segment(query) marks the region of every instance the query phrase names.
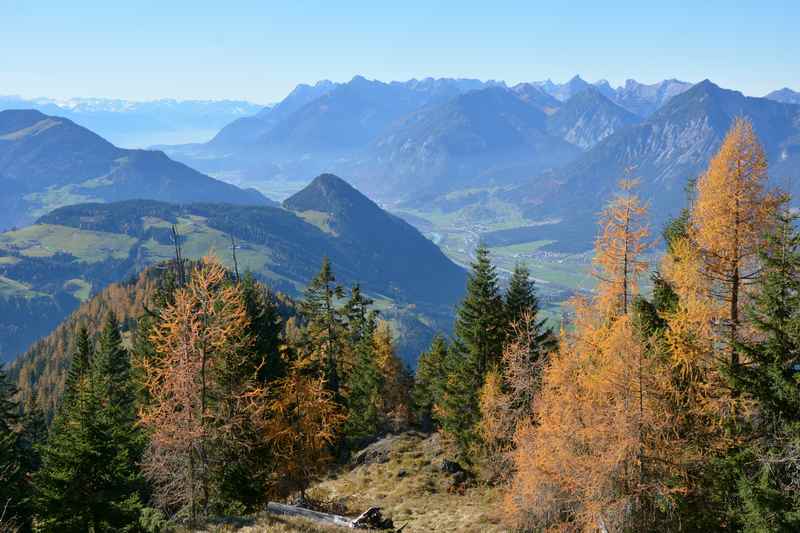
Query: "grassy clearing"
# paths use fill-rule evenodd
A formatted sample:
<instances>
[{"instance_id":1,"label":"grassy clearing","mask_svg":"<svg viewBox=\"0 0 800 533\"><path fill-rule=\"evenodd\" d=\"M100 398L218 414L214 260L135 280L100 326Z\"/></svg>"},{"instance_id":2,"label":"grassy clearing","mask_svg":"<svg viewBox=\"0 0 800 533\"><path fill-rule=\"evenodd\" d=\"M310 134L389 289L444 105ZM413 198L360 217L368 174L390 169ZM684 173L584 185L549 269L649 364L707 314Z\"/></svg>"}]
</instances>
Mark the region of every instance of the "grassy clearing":
<instances>
[{"instance_id":1,"label":"grassy clearing","mask_svg":"<svg viewBox=\"0 0 800 533\"><path fill-rule=\"evenodd\" d=\"M310 492L313 498L344 503L351 515L356 515L373 506L381 507L385 515L390 516L398 528L405 525L404 532L455 531L464 532L492 532L505 530L499 525L499 517L495 510L500 496L499 489L480 486L468 488L463 495L448 492L448 476L440 471L440 464L447 456L438 435L429 437L411 432L385 439L387 450L386 461L359 466L351 470L346 470L331 478L316 485Z\"/></svg>"},{"instance_id":2,"label":"grassy clearing","mask_svg":"<svg viewBox=\"0 0 800 533\"><path fill-rule=\"evenodd\" d=\"M438 435L428 436L414 432L388 436L369 447L373 453L372 462L354 467L347 467L311 488L308 493L312 499L335 503L337 507L344 506L346 515L353 517L373 506L381 507L383 514L392 518L396 529L403 527L405 533L438 532L492 533L507 531L501 524L497 509L501 494L500 489L477 485L466 489L462 495L448 491L448 476L440 470L442 460L449 457ZM349 530L330 526L322 526L302 519L273 516L264 513L254 516L230 518L210 522L201 530L210 533L235 532L239 533L272 532L329 533Z\"/></svg>"},{"instance_id":3,"label":"grassy clearing","mask_svg":"<svg viewBox=\"0 0 800 533\"><path fill-rule=\"evenodd\" d=\"M233 267L230 236L225 233L208 227L202 217L191 216L179 218L176 225L177 232L186 238L182 245L185 257L202 257L212 252L228 267ZM240 242L236 253L240 271L269 272L271 254L268 247ZM171 259L174 254L174 248L170 245L161 244L151 239L143 245L144 251L154 262ZM147 222L153 225L168 224L158 219L152 219Z\"/></svg>"},{"instance_id":4,"label":"grassy clearing","mask_svg":"<svg viewBox=\"0 0 800 533\"><path fill-rule=\"evenodd\" d=\"M330 225L331 216L329 213L311 210L300 212L296 214L310 224L317 227L324 232L337 237L339 235L334 231Z\"/></svg>"},{"instance_id":5,"label":"grassy clearing","mask_svg":"<svg viewBox=\"0 0 800 533\"><path fill-rule=\"evenodd\" d=\"M529 254L549 244L556 242L552 240L540 240L505 246L494 247L490 248L490 252L494 255L499 256L507 256L516 257L523 254Z\"/></svg>"},{"instance_id":6,"label":"grassy clearing","mask_svg":"<svg viewBox=\"0 0 800 533\"><path fill-rule=\"evenodd\" d=\"M85 280L76 278L67 281L64 285L64 289L68 291L82 302L87 301L90 295L91 295L92 283Z\"/></svg>"},{"instance_id":7,"label":"grassy clearing","mask_svg":"<svg viewBox=\"0 0 800 533\"><path fill-rule=\"evenodd\" d=\"M69 253L83 262L92 263L103 261L110 258L117 259L125 259L137 239L125 235L83 230L57 225L39 224L0 234L0 252L19 251L23 256L32 257L51 257L59 252Z\"/></svg>"},{"instance_id":8,"label":"grassy clearing","mask_svg":"<svg viewBox=\"0 0 800 533\"><path fill-rule=\"evenodd\" d=\"M592 290L596 283L596 279L591 274L591 267L589 264L579 265L569 262L560 263L557 259L552 261L527 261L526 263L533 277L539 279L573 289Z\"/></svg>"},{"instance_id":9,"label":"grassy clearing","mask_svg":"<svg viewBox=\"0 0 800 533\"><path fill-rule=\"evenodd\" d=\"M31 204L31 208L30 212L33 217L37 218L58 208L70 205L89 202L102 202L103 200L97 197L81 193L75 192L76 185L67 185L59 188L51 187L42 192L32 193L25 196L25 200Z\"/></svg>"},{"instance_id":10,"label":"grassy clearing","mask_svg":"<svg viewBox=\"0 0 800 533\"><path fill-rule=\"evenodd\" d=\"M144 229L157 228L168 229L171 227L171 223L167 221L157 217L144 216L146 217L142 217L142 221Z\"/></svg>"},{"instance_id":11,"label":"grassy clearing","mask_svg":"<svg viewBox=\"0 0 800 533\"><path fill-rule=\"evenodd\" d=\"M29 286L9 278L0 275L0 297L18 297L22 296L28 298L32 297L39 294L31 291Z\"/></svg>"}]
</instances>

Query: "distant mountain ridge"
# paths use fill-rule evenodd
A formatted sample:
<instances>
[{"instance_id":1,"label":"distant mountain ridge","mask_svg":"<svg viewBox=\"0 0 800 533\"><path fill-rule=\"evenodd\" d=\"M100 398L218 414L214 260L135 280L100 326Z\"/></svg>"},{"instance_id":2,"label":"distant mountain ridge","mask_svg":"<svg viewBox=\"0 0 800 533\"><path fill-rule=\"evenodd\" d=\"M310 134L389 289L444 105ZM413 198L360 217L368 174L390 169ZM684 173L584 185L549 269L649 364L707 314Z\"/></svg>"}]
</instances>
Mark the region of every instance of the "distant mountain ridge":
<instances>
[{"instance_id":1,"label":"distant mountain ridge","mask_svg":"<svg viewBox=\"0 0 800 533\"><path fill-rule=\"evenodd\" d=\"M652 84L643 84L629 78L623 86L617 88L612 99L618 105L642 117L647 118L663 106L672 98L690 89L693 84L674 79L665 80Z\"/></svg>"},{"instance_id":2,"label":"distant mountain ridge","mask_svg":"<svg viewBox=\"0 0 800 533\"><path fill-rule=\"evenodd\" d=\"M328 80L322 80L313 85L300 84L285 98L276 105L264 108L256 114L238 119L225 126L207 144L212 147L222 149L228 149L252 143L256 141L265 134L280 121L310 102L326 94L334 89L339 85Z\"/></svg>"},{"instance_id":3,"label":"distant mountain ridge","mask_svg":"<svg viewBox=\"0 0 800 533\"><path fill-rule=\"evenodd\" d=\"M61 116L94 131L118 145L131 148L160 144L207 140L222 127L240 117L251 116L266 108L262 105L240 100L187 100L163 99L148 101L138 101L104 98L25 98L17 96L0 96L0 111L11 109L34 109L49 115Z\"/></svg>"},{"instance_id":4,"label":"distant mountain ridge","mask_svg":"<svg viewBox=\"0 0 800 533\"><path fill-rule=\"evenodd\" d=\"M263 112L246 143L233 143L220 150L211 144L183 149L179 147L166 148L170 155L218 177L233 176L237 183L260 186L276 182L291 188L305 176L328 172L347 174L360 189L388 204L418 202L465 189L488 189L544 182L548 190L557 190L571 165L586 165L583 152L592 152L607 139L653 120L675 100L695 86L673 78L647 84L630 79L615 89L605 79L590 84L578 75L564 83L547 81L521 83L509 88L504 82L432 78L386 83L357 76L346 83L319 82L318 86L302 86L270 112ZM703 150L683 142L668 148L662 145L659 165L679 171L677 162L706 157L690 153ZM614 149L631 154L641 153L641 146L618 146ZM468 102L480 102L480 121ZM498 97L488 99L486 90Z\"/></svg>"},{"instance_id":5,"label":"distant mountain ridge","mask_svg":"<svg viewBox=\"0 0 800 533\"><path fill-rule=\"evenodd\" d=\"M788 88L782 88L782 89L771 92L765 96L765 98L783 103L796 104L800 104L800 92L794 91Z\"/></svg>"},{"instance_id":6,"label":"distant mountain ridge","mask_svg":"<svg viewBox=\"0 0 800 533\"><path fill-rule=\"evenodd\" d=\"M0 112L0 177L5 193L0 200L0 228L29 223L36 217L53 208L83 201L115 201L134 198L150 198L176 202L219 201L242 204L270 204L269 200L255 190L243 190L205 175L170 159L163 152L120 149L98 135L62 117L49 116L34 110L9 110Z\"/></svg>"},{"instance_id":7,"label":"distant mountain ridge","mask_svg":"<svg viewBox=\"0 0 800 533\"><path fill-rule=\"evenodd\" d=\"M531 217L559 216L567 220L590 219L612 194L617 180L623 176L626 168L634 167L634 175L642 178L641 194L651 205L652 218L658 225L668 217L677 215L685 202L685 184L702 172L721 143L734 118L743 116L751 120L768 156L771 176L777 179L800 179L800 106L780 103L763 98L746 97L740 92L722 89L707 79L672 99L646 121L623 129L613 134L571 163L560 169L533 179L529 183L508 192L506 198L526 207L527 212ZM543 187L542 183L559 184L555 189Z\"/></svg>"},{"instance_id":8,"label":"distant mountain ridge","mask_svg":"<svg viewBox=\"0 0 800 533\"><path fill-rule=\"evenodd\" d=\"M674 79L668 79L652 84L644 84L632 79L627 79L625 85L614 88L604 79L591 84L577 75L568 81L562 84L555 83L549 80L531 83L563 103L577 94L590 88L594 88L614 103L641 117L646 118L662 106L672 97L690 88L693 84Z\"/></svg>"},{"instance_id":9,"label":"distant mountain ridge","mask_svg":"<svg viewBox=\"0 0 800 533\"><path fill-rule=\"evenodd\" d=\"M296 151L322 150L329 151L366 142L394 120L415 109L431 103L441 103L462 93L500 84L492 81L485 82L469 79L427 79L385 83L356 76L347 83L336 83L324 80L312 85L300 84L280 103L251 117L241 119L227 126L209 143L209 148L240 148L244 145L283 146Z\"/></svg>"},{"instance_id":10,"label":"distant mountain ridge","mask_svg":"<svg viewBox=\"0 0 800 533\"><path fill-rule=\"evenodd\" d=\"M551 114L555 112L561 107L562 103L558 100L546 92L540 87L531 83L521 83L512 87L511 90L518 95L520 99L542 111L547 114Z\"/></svg>"},{"instance_id":11,"label":"distant mountain ridge","mask_svg":"<svg viewBox=\"0 0 800 533\"><path fill-rule=\"evenodd\" d=\"M503 87L490 87L477 91L467 92L441 105L429 105L401 119L374 141L364 158L356 160L350 172L360 187L381 197L390 196L397 197L405 192L444 192L462 187L507 184L528 174L561 164L576 156L579 150L561 139L547 133L547 114L525 102L510 90Z\"/></svg>"},{"instance_id":12,"label":"distant mountain ridge","mask_svg":"<svg viewBox=\"0 0 800 533\"><path fill-rule=\"evenodd\" d=\"M641 118L614 103L595 87L591 86L574 95L567 101L553 114L548 118L547 131L585 150L589 149L613 133L631 125L641 122Z\"/></svg>"}]
</instances>

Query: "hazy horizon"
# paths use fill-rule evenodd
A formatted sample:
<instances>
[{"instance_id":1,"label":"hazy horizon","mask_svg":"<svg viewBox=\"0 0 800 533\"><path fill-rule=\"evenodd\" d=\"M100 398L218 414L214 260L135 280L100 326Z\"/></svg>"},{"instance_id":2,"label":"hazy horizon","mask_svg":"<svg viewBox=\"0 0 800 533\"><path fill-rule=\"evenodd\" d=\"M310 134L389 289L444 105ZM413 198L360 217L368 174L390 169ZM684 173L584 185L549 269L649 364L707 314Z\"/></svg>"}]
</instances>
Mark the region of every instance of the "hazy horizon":
<instances>
[{"instance_id":1,"label":"hazy horizon","mask_svg":"<svg viewBox=\"0 0 800 533\"><path fill-rule=\"evenodd\" d=\"M503 6L466 6L448 1L431 6L421 1L401 6L310 3L274 6L250 1L232 7L183 3L122 5L86 4L78 6L49 3L33 5L13 0L0 1L5 23L0 42L9 53L0 58L0 69L5 73L2 93L30 98L103 98L145 101L160 99L199 100L243 100L266 105L280 100L298 84L326 79L343 83L356 75L387 81L442 77L504 80L510 84L548 79L563 83L577 73L590 83L605 78L615 87L632 78L646 84L672 77L692 82L708 78L722 86L756 97L784 87L800 90L800 74L795 67L800 48L793 29L800 12L798 4L782 0L735 7L721 2L643 6L633 2L617 2L613 6L579 2L543 7L514 1Z\"/></svg>"}]
</instances>

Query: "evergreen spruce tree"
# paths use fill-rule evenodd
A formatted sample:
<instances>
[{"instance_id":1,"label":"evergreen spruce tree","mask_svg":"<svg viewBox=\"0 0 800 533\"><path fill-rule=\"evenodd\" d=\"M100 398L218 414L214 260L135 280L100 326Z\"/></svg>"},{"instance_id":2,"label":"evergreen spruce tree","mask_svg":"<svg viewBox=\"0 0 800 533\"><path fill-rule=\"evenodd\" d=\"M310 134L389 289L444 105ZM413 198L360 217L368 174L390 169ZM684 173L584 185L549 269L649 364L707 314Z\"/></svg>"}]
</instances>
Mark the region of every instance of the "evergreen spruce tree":
<instances>
[{"instance_id":1,"label":"evergreen spruce tree","mask_svg":"<svg viewBox=\"0 0 800 533\"><path fill-rule=\"evenodd\" d=\"M97 350L91 361L91 369L92 385L99 402L102 416L108 419L114 433L114 444L120 448L120 453L126 453L130 464L131 471L137 471L137 465L140 460L146 443L144 435L136 426L136 393L132 379L131 360L130 354L123 344L119 323L115 314L110 311L99 336ZM136 480L137 486L130 487L132 491L140 489L141 480Z\"/></svg>"},{"instance_id":2,"label":"evergreen spruce tree","mask_svg":"<svg viewBox=\"0 0 800 533\"><path fill-rule=\"evenodd\" d=\"M478 425L480 418L479 394L482 384L482 377L477 370L478 366L473 355L466 351L457 338L450 344L443 366L444 378L434 412L434 420L447 436L451 438L458 450L460 458L470 463L476 445L479 441Z\"/></svg>"},{"instance_id":3,"label":"evergreen spruce tree","mask_svg":"<svg viewBox=\"0 0 800 533\"><path fill-rule=\"evenodd\" d=\"M472 265L472 270L467 282L467 293L458 311L455 326L456 337L449 350L445 366L447 378L444 385L437 418L443 430L454 439L462 455L466 459L477 439L477 423L480 419L478 396L487 371L499 364L505 339L507 326L505 306L499 294L497 274L490 260L488 248L481 244L476 251L476 260Z\"/></svg>"},{"instance_id":4,"label":"evergreen spruce tree","mask_svg":"<svg viewBox=\"0 0 800 533\"><path fill-rule=\"evenodd\" d=\"M30 530L31 502L31 488L27 480L30 464L26 457L18 405L15 399L17 389L9 380L1 365L0 368L0 531Z\"/></svg>"},{"instance_id":5,"label":"evergreen spruce tree","mask_svg":"<svg viewBox=\"0 0 800 533\"><path fill-rule=\"evenodd\" d=\"M246 329L251 342L244 353L235 358L238 364L226 365L225 380L230 383L226 409L230 412L228 420L241 413L241 405L231 392L249 389L268 389L286 375L286 364L281 355L281 321L274 295L248 271L241 279L240 284L248 322ZM274 468L274 458L270 444L263 439L248 417L238 417L242 420L237 426L235 440L218 451L221 458L215 481L219 492L220 512L236 512L239 505L249 512L255 510L264 503L264 498L267 491L264 480L270 476Z\"/></svg>"},{"instance_id":6,"label":"evergreen spruce tree","mask_svg":"<svg viewBox=\"0 0 800 533\"><path fill-rule=\"evenodd\" d=\"M472 270L467 283L467 294L458 311L455 328L455 332L465 357L472 359L477 374L481 379L488 369L500 360L506 333L506 316L503 301L499 295L498 280L495 267L491 262L488 249L482 244L476 249L476 260L471 266Z\"/></svg>"},{"instance_id":7,"label":"evergreen spruce tree","mask_svg":"<svg viewBox=\"0 0 800 533\"><path fill-rule=\"evenodd\" d=\"M364 337L372 335L375 329L377 316L377 312L368 308L373 304L373 300L363 295L358 284L356 284L352 287L350 297L343 307L342 313L344 317L349 335L348 341L352 347L357 346Z\"/></svg>"},{"instance_id":8,"label":"evergreen spruce tree","mask_svg":"<svg viewBox=\"0 0 800 533\"><path fill-rule=\"evenodd\" d=\"M342 312L346 327L348 348L353 355L352 367L347 374L347 397L345 403L347 418L343 427L346 444L350 450L357 449L381 432L385 425L382 408L385 380L380 370L374 343L375 332L377 325L377 313L368 308L374 302L363 295L358 284L352 287L350 297L343 307Z\"/></svg>"},{"instance_id":9,"label":"evergreen spruce tree","mask_svg":"<svg viewBox=\"0 0 800 533\"><path fill-rule=\"evenodd\" d=\"M45 444L48 436L48 428L45 413L37 401L37 395L35 390L28 399L23 409L21 445L27 472L32 473L36 472L41 466L41 459L39 451L40 447Z\"/></svg>"},{"instance_id":10,"label":"evergreen spruce tree","mask_svg":"<svg viewBox=\"0 0 800 533\"><path fill-rule=\"evenodd\" d=\"M346 402L347 416L343 429L347 444L351 450L361 447L383 430L385 423L382 414L382 392L384 385L384 380L377 363L371 333L361 339L355 348L356 361L348 382L348 394Z\"/></svg>"},{"instance_id":11,"label":"evergreen spruce tree","mask_svg":"<svg viewBox=\"0 0 800 533\"><path fill-rule=\"evenodd\" d=\"M65 395L71 400L63 403L55 420L47 443L42 450L42 467L34 477L36 491L37 525L43 531L75 532L92 531L122 531L135 530L141 505L140 500L141 478L131 451L134 447L127 433L132 431L133 420L127 417L127 425L120 426L126 419L123 412L110 402L110 396L114 394L125 410L129 404L122 391L131 389L124 377L114 385L109 384L117 377L104 374L107 369L118 365L112 360L121 353L113 334L106 328L102 334L101 348L97 356L87 360L84 356L87 336L80 330L77 335L78 357L74 358Z\"/></svg>"},{"instance_id":12,"label":"evergreen spruce tree","mask_svg":"<svg viewBox=\"0 0 800 533\"><path fill-rule=\"evenodd\" d=\"M431 346L428 351L419 356L414 380L413 399L417 422L423 430L430 431L434 429L434 411L437 405L441 400L442 393L447 377L445 373L448 354L448 345L443 336L437 335L433 340Z\"/></svg>"},{"instance_id":13,"label":"evergreen spruce tree","mask_svg":"<svg viewBox=\"0 0 800 533\"><path fill-rule=\"evenodd\" d=\"M530 278L530 273L526 265L522 263L517 263L512 274L506 294L505 298L507 317L509 322L515 322L522 318L523 314L527 312L537 312L539 308L539 302L536 294L534 282Z\"/></svg>"},{"instance_id":14,"label":"evergreen spruce tree","mask_svg":"<svg viewBox=\"0 0 800 533\"><path fill-rule=\"evenodd\" d=\"M732 365L729 371L732 389L737 393L755 402L756 412L743 426L740 420L735 421L734 428L739 431L740 443L723 462L720 470L723 478L732 478L734 486L729 489L723 485L723 491L735 491L737 498L721 497L729 502L729 512L743 531L800 531L800 490L797 486L797 473L800 465L800 394L800 235L795 227L797 218L785 211L778 215L777 229L762 255L763 272L754 305L750 314L754 325L761 334L756 342L739 344L738 348L750 363L745 365Z\"/></svg>"},{"instance_id":15,"label":"evergreen spruce tree","mask_svg":"<svg viewBox=\"0 0 800 533\"><path fill-rule=\"evenodd\" d=\"M118 320L115 314L111 311L107 316L98 340L97 351L92 358L91 364L96 392L103 402L113 408L121 423L131 423L135 417L134 408L134 397L131 379L131 365L129 352L124 348Z\"/></svg>"},{"instance_id":16,"label":"evergreen spruce tree","mask_svg":"<svg viewBox=\"0 0 800 533\"><path fill-rule=\"evenodd\" d=\"M281 336L281 318L279 314L274 295L253 277L252 273L248 271L243 278L241 283L247 314L249 321L248 330L253 341L251 351L253 355L252 360L246 371L254 373L258 383L266 384L285 375L285 365L280 355Z\"/></svg>"},{"instance_id":17,"label":"evergreen spruce tree","mask_svg":"<svg viewBox=\"0 0 800 533\"><path fill-rule=\"evenodd\" d=\"M534 332L535 338L533 344L539 353L543 354L555 349L557 342L552 330L545 326L546 319L538 319L540 309L534 281L530 278L530 270L523 264L517 264L513 272L506 295L505 302L509 333L512 325L518 322L527 314L534 320Z\"/></svg>"},{"instance_id":18,"label":"evergreen spruce tree","mask_svg":"<svg viewBox=\"0 0 800 533\"><path fill-rule=\"evenodd\" d=\"M65 408L75 399L73 393L77 392L79 382L88 374L93 354L93 345L86 326L81 324L76 333L73 342L73 348L71 361L66 380L62 401Z\"/></svg>"},{"instance_id":19,"label":"evergreen spruce tree","mask_svg":"<svg viewBox=\"0 0 800 533\"><path fill-rule=\"evenodd\" d=\"M341 316L336 304L336 299L343 296L342 287L336 283L329 259L325 256L320 272L311 280L304 293L304 297L300 304L300 309L307 322L307 344L320 352L322 359L321 363L328 387L338 399L340 391L339 358L341 354Z\"/></svg>"}]
</instances>

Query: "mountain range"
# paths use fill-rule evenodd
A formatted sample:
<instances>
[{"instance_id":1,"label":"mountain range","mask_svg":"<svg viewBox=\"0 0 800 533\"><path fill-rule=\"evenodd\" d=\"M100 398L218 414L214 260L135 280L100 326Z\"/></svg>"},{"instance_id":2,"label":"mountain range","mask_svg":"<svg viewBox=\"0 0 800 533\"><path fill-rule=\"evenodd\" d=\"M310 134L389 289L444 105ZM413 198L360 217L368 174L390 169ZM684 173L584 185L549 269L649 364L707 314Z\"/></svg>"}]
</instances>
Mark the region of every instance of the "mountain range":
<instances>
[{"instance_id":1,"label":"mountain range","mask_svg":"<svg viewBox=\"0 0 800 533\"><path fill-rule=\"evenodd\" d=\"M233 100L186 100L164 99L149 101L137 101L102 98L25 98L18 96L0 96L0 111L12 109L34 109L46 114L64 117L98 133L117 145L129 148L140 148L156 144L198 142L208 140L223 127L238 118L251 116L263 110L264 106L245 101Z\"/></svg>"},{"instance_id":2,"label":"mountain range","mask_svg":"<svg viewBox=\"0 0 800 533\"><path fill-rule=\"evenodd\" d=\"M800 93L792 90L788 88L782 88L782 89L771 92L765 96L765 98L784 103L796 104L800 104Z\"/></svg>"},{"instance_id":3,"label":"mountain range","mask_svg":"<svg viewBox=\"0 0 800 533\"><path fill-rule=\"evenodd\" d=\"M565 163L575 157L580 150L564 140L547 132L548 115L517 97L512 91L502 87L491 87L465 93L441 105L430 105L399 120L369 145L367 149L352 160L348 173L362 189L382 198L406 199L432 193L443 193L464 187L506 185L538 171Z\"/></svg>"},{"instance_id":4,"label":"mountain range","mask_svg":"<svg viewBox=\"0 0 800 533\"><path fill-rule=\"evenodd\" d=\"M551 117L547 124L547 131L552 134L584 150L588 150L610 135L628 126L641 122L641 118L615 103L595 87L588 87L569 98Z\"/></svg>"},{"instance_id":5,"label":"mountain range","mask_svg":"<svg viewBox=\"0 0 800 533\"><path fill-rule=\"evenodd\" d=\"M239 270L248 270L285 294L298 295L318 270L324 257L329 257L339 282L347 286L360 282L362 289L377 300L386 317L394 321L403 341L404 353L408 357L422 349L433 333L428 324L449 325L453 307L464 290L467 273L444 256L438 247L401 219L386 212L341 179L332 175L321 175L279 207L204 203L180 205L148 200L82 204L63 207L41 217L34 225L0 235L0 355L6 360L19 353L38 337L48 332L76 306L111 283L127 279L149 265L174 257L171 227L178 229L185 258L200 258L212 250L232 268L231 239L235 241Z\"/></svg>"},{"instance_id":6,"label":"mountain range","mask_svg":"<svg viewBox=\"0 0 800 533\"><path fill-rule=\"evenodd\" d=\"M766 98L747 97L737 91L723 89L708 80L704 80L671 100L645 121L621 129L606 138L572 162L559 169L541 174L527 183L503 193L505 199L523 207L530 218L558 217L564 219L563 230L587 223L613 193L617 179L624 177L625 169L633 168L633 175L641 179L641 194L650 204L653 218L657 226L668 217L677 215L686 202L685 184L702 172L721 143L734 118L741 116L750 119L766 151L774 184L786 188L800 177L800 105L782 103ZM557 234L561 228L538 228L538 235L547 230ZM583 239L592 237L590 232Z\"/></svg>"},{"instance_id":7,"label":"mountain range","mask_svg":"<svg viewBox=\"0 0 800 533\"><path fill-rule=\"evenodd\" d=\"M568 163L614 131L645 119L618 102L623 100L644 115L690 84L671 79L651 86L632 81L614 91L606 82L590 84L577 76L563 85L549 81L518 84L510 88L503 82L462 79L430 79L385 83L357 76L346 83L321 82L297 87L284 101L253 116L232 122L208 143L177 146L158 146L171 156L212 175L268 190L272 182L297 181L306 176L328 171L348 174L360 189L387 202L397 201L399 191L405 198L451 191L463 186L501 186Z\"/></svg>"},{"instance_id":8,"label":"mountain range","mask_svg":"<svg viewBox=\"0 0 800 533\"><path fill-rule=\"evenodd\" d=\"M357 76L345 84L325 80L312 85L299 85L284 101L227 125L208 143L163 147L169 155L216 178L286 197L307 183L307 176L330 172L346 175L358 189L390 207L412 206L416 209L437 209L444 205L480 204L490 196L521 210L529 220L554 219L595 211L610 193L623 168L635 165L658 221L674 213L684 200L683 185L697 174L708 161L734 115L751 116L768 149L774 173L791 178L796 170L793 99L797 95L787 88L770 94L768 98L754 98L721 89L707 80L696 85L672 79L648 85L632 80L615 89L606 81L590 83L577 76L560 85L549 80L508 86L503 82L445 78L386 83ZM25 209L40 214L64 201L113 200L99 195L95 176L75 185L48 184L44 190L24 191ZM175 199L161 195L147 197L178 201L203 201L208 198ZM9 178L1 166L0 175Z\"/></svg>"},{"instance_id":9,"label":"mountain range","mask_svg":"<svg viewBox=\"0 0 800 533\"><path fill-rule=\"evenodd\" d=\"M66 118L46 115L36 110L0 110L0 179L4 192L0 202L0 229L27 224L39 216L59 206L90 201L116 201L135 198L154 199L177 203L212 201L246 204L267 205L271 201L254 190L244 190L202 174L183 164L173 161L160 151L123 149L115 146L98 135Z\"/></svg>"}]
</instances>

